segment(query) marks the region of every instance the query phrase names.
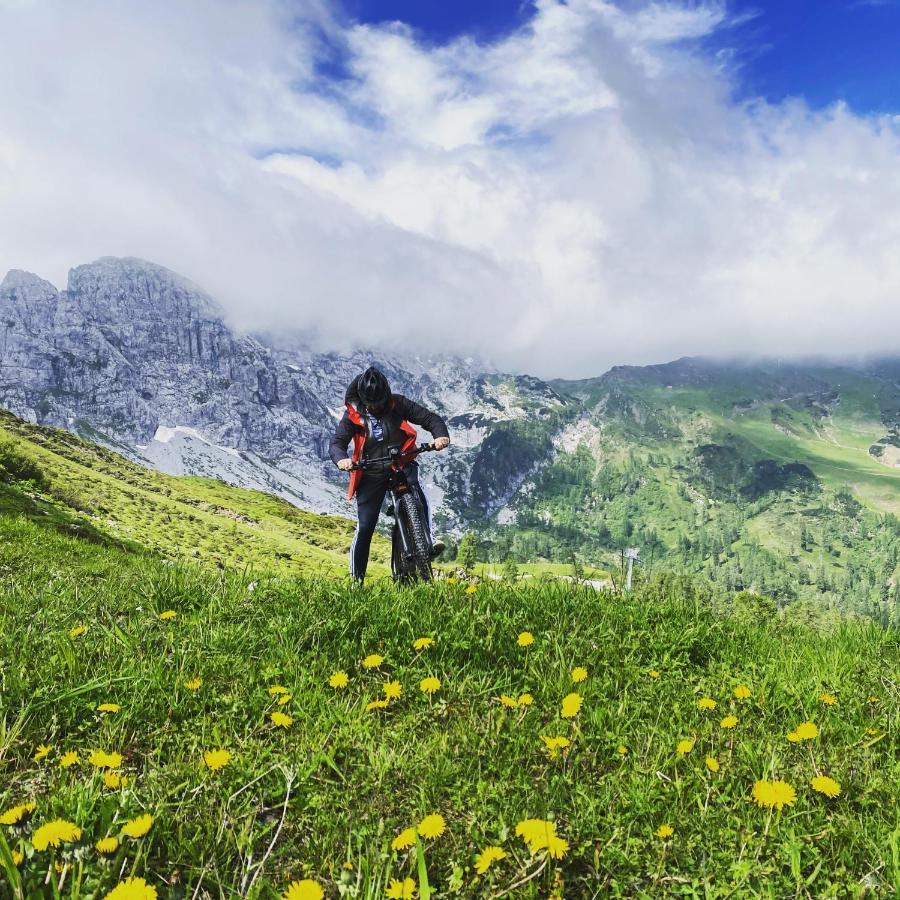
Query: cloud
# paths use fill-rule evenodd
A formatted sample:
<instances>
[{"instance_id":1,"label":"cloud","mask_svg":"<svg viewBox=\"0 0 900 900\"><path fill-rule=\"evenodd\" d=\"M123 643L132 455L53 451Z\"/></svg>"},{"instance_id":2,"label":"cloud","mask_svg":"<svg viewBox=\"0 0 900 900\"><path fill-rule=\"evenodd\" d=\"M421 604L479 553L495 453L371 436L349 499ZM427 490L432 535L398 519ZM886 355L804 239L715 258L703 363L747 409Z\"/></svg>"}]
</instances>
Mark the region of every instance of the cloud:
<instances>
[{"instance_id":1,"label":"cloud","mask_svg":"<svg viewBox=\"0 0 900 900\"><path fill-rule=\"evenodd\" d=\"M375 345L487 355L504 368L550 375L597 375L611 364L661 361L685 354L895 352L900 322L900 215L900 125L891 117L864 117L840 104L816 113L797 100L776 104L735 101L737 73L722 60L737 23L723 3L540 0L526 25L489 44L464 37L435 47L402 25L362 26L331 6L282 0L193 0L191 4L47 0L0 0L0 268L27 268L62 284L68 267L104 255L136 255L167 265L209 289L239 327L304 331L323 348Z\"/></svg>"}]
</instances>

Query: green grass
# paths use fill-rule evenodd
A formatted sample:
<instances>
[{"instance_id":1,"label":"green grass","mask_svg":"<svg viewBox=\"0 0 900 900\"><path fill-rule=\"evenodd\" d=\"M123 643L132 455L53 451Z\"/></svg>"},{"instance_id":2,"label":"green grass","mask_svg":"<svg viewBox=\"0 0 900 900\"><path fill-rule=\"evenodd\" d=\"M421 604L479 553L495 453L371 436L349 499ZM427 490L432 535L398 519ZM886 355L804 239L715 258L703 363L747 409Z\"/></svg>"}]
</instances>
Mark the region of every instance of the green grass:
<instances>
[{"instance_id":1,"label":"green grass","mask_svg":"<svg viewBox=\"0 0 900 900\"><path fill-rule=\"evenodd\" d=\"M827 633L813 632L743 601L730 615L687 582L659 580L626 597L561 583L447 583L400 590L382 578L353 593L342 579L208 568L72 537L21 515L0 515L0 811L30 800L38 806L24 828L0 827L8 847L26 856L17 869L0 844L0 896L45 897L100 898L127 874L146 878L163 897L279 897L291 879L314 877L330 896L382 897L390 880L411 877L437 897L768 896L895 896L900 889L898 633L867 622L844 623ZM561 861L530 854L515 830L519 820L550 818L569 846ZM446 832L417 851L392 851L391 839L432 812L446 817ZM797 801L779 813L757 808L750 799L755 779L784 778L796 788ZM142 812L154 816L150 832L103 860L92 845ZM59 816L84 829L81 841L43 852L31 849L35 829ZM122 753L126 786L110 791L87 759L94 748ZM400 680L404 693L384 711L366 711L387 678ZM501 845L508 855L481 877L474 872L475 855L486 845ZM841 782L841 796L831 800L812 791L808 781L819 770ZM805 719L817 722L821 735L807 745L787 742L786 733ZM225 769L211 773L202 763L203 750L221 747L234 754ZM560 719L560 700L575 689L585 701L574 721ZM572 747L554 760L544 751L541 736L568 736ZM535 698L528 708L505 710L496 698L528 692ZM438 676L442 688L429 700L418 688L425 675ZM340 692L327 685L333 671L346 670L350 685ZM294 717L289 729L274 728L268 716L277 709ZM365 671L360 661L371 652L385 656L380 671ZM588 667L589 679L573 688L569 673L575 664ZM267 689L278 683L292 696L279 707ZM739 703L731 693L740 682L751 686L752 698ZM697 739L692 752L679 758L675 746L689 736ZM433 635L435 646L416 654L413 639ZM81 762L62 770L58 760L73 749ZM712 714L697 708L700 695L718 701ZM732 710L740 721L730 732L718 724ZM523 629L536 637L528 651L516 644ZM663 822L675 828L670 841L653 836ZM54 748L44 760L32 759L41 742ZM122 705L118 713L98 713L104 701ZM838 696L834 707L819 702L824 690ZM183 687L195 675L204 681L195 693ZM715 775L704 764L708 755L722 764ZM73 639L69 630L81 623L88 631Z\"/></svg>"}]
</instances>

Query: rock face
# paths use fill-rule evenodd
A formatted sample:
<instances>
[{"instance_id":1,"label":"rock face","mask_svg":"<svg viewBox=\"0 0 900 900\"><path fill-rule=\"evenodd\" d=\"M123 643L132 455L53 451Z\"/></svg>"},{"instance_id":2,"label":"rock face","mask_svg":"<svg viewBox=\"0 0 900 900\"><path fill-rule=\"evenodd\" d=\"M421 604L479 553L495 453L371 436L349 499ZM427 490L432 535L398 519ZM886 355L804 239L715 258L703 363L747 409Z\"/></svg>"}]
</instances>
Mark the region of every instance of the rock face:
<instances>
[{"instance_id":1,"label":"rock face","mask_svg":"<svg viewBox=\"0 0 900 900\"><path fill-rule=\"evenodd\" d=\"M64 292L32 274L13 269L0 284L0 405L29 421L68 428L164 471L214 476L241 485L266 489L308 508L347 513L343 479L327 459L328 439L341 412L346 383L375 360L382 366L396 392L405 393L440 411L449 421L457 453L430 456L425 478L444 498L450 526L467 506L466 495L481 443L497 424L530 417L537 408L563 410L567 404L547 383L527 377L472 371L472 361L444 358L402 360L364 352L341 355L265 345L262 340L231 331L215 301L201 289L167 269L136 259L105 258L71 270Z\"/></svg>"}]
</instances>

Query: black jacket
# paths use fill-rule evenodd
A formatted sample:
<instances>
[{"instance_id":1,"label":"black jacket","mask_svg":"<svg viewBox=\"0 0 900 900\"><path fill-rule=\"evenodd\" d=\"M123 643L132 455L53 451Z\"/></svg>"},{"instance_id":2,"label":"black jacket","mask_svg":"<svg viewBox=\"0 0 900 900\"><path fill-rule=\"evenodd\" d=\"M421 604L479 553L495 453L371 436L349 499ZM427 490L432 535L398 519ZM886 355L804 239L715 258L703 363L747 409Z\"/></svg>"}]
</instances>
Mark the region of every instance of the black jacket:
<instances>
[{"instance_id":1,"label":"black jacket","mask_svg":"<svg viewBox=\"0 0 900 900\"><path fill-rule=\"evenodd\" d=\"M450 437L444 418L400 394L393 393L392 397L393 405L389 412L383 418L395 417L397 422L405 420L414 425L418 425L430 432L433 437ZM330 456L336 466L340 460L348 458L348 447L355 433L366 434L366 429L353 423L345 409L341 419L330 442ZM348 386L345 396L345 404L349 403L362 412L357 387L358 375Z\"/></svg>"}]
</instances>

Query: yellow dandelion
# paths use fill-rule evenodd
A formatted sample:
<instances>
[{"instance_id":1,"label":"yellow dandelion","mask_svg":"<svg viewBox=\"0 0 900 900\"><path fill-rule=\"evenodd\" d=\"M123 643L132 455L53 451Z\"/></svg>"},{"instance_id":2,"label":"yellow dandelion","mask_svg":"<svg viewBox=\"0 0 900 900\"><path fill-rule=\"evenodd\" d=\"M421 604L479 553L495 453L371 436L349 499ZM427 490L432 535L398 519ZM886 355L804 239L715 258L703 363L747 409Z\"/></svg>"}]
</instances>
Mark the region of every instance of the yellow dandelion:
<instances>
[{"instance_id":1,"label":"yellow dandelion","mask_svg":"<svg viewBox=\"0 0 900 900\"><path fill-rule=\"evenodd\" d=\"M533 855L542 849L546 849L551 857L561 859L569 849L568 843L556 834L555 823L546 820L534 819L528 819L518 823L516 829L516 834L524 839Z\"/></svg>"},{"instance_id":2,"label":"yellow dandelion","mask_svg":"<svg viewBox=\"0 0 900 900\"><path fill-rule=\"evenodd\" d=\"M270 714L270 721L277 727L287 729L293 724L293 718L289 715L279 711L275 711Z\"/></svg>"},{"instance_id":3,"label":"yellow dandelion","mask_svg":"<svg viewBox=\"0 0 900 900\"><path fill-rule=\"evenodd\" d=\"M349 680L347 673L344 671L336 671L329 677L329 686L335 689L341 689L347 687Z\"/></svg>"},{"instance_id":4,"label":"yellow dandelion","mask_svg":"<svg viewBox=\"0 0 900 900\"><path fill-rule=\"evenodd\" d=\"M518 702L516 698L508 695L502 694L499 699L500 703L505 707L512 709L518 708Z\"/></svg>"},{"instance_id":5,"label":"yellow dandelion","mask_svg":"<svg viewBox=\"0 0 900 900\"><path fill-rule=\"evenodd\" d=\"M226 749L214 749L204 751L203 758L206 767L214 771L224 768L232 758L232 754Z\"/></svg>"},{"instance_id":6,"label":"yellow dandelion","mask_svg":"<svg viewBox=\"0 0 900 900\"><path fill-rule=\"evenodd\" d=\"M317 881L311 879L293 880L289 885L287 889L282 895L282 900L323 900L324 896L324 891Z\"/></svg>"},{"instance_id":7,"label":"yellow dandelion","mask_svg":"<svg viewBox=\"0 0 900 900\"><path fill-rule=\"evenodd\" d=\"M683 739L677 744L676 752L680 755L686 755L692 751L695 743L696 738L691 738L689 739Z\"/></svg>"},{"instance_id":8,"label":"yellow dandelion","mask_svg":"<svg viewBox=\"0 0 900 900\"><path fill-rule=\"evenodd\" d=\"M517 702L520 707L527 707L532 705L534 701L532 695L529 693L524 693L519 695Z\"/></svg>"},{"instance_id":9,"label":"yellow dandelion","mask_svg":"<svg viewBox=\"0 0 900 900\"><path fill-rule=\"evenodd\" d=\"M284 694L280 695L276 698L276 702L280 705L284 705L288 703L292 699L292 695L288 693L289 694Z\"/></svg>"},{"instance_id":10,"label":"yellow dandelion","mask_svg":"<svg viewBox=\"0 0 900 900\"><path fill-rule=\"evenodd\" d=\"M289 690L284 685L276 684L271 686L267 689L269 694L274 697L281 695L289 694Z\"/></svg>"},{"instance_id":11,"label":"yellow dandelion","mask_svg":"<svg viewBox=\"0 0 900 900\"><path fill-rule=\"evenodd\" d=\"M36 802L28 802L13 807L0 814L0 825L17 825L31 815L36 807Z\"/></svg>"},{"instance_id":12,"label":"yellow dandelion","mask_svg":"<svg viewBox=\"0 0 900 900\"><path fill-rule=\"evenodd\" d=\"M877 696L872 695L867 698L867 702L874 705L880 703L880 698Z\"/></svg>"},{"instance_id":13,"label":"yellow dandelion","mask_svg":"<svg viewBox=\"0 0 900 900\"><path fill-rule=\"evenodd\" d=\"M830 798L836 798L841 792L841 787L839 783L828 776L818 775L811 779L810 784L812 788Z\"/></svg>"},{"instance_id":14,"label":"yellow dandelion","mask_svg":"<svg viewBox=\"0 0 900 900\"><path fill-rule=\"evenodd\" d=\"M366 707L366 711L370 711L375 710L384 709L388 707L389 703L388 699L378 699L372 701L368 703Z\"/></svg>"},{"instance_id":15,"label":"yellow dandelion","mask_svg":"<svg viewBox=\"0 0 900 900\"><path fill-rule=\"evenodd\" d=\"M659 838L665 840L669 838L673 835L674 831L673 827L669 824L663 824L658 827L654 833Z\"/></svg>"},{"instance_id":16,"label":"yellow dandelion","mask_svg":"<svg viewBox=\"0 0 900 900\"><path fill-rule=\"evenodd\" d=\"M159 619L163 621L169 621L174 620L177 616L176 610L169 609L164 611L159 614Z\"/></svg>"},{"instance_id":17,"label":"yellow dandelion","mask_svg":"<svg viewBox=\"0 0 900 900\"><path fill-rule=\"evenodd\" d=\"M400 698L402 693L402 683L398 680L392 680L387 682L383 686L383 692L386 699L391 700Z\"/></svg>"},{"instance_id":18,"label":"yellow dandelion","mask_svg":"<svg viewBox=\"0 0 900 900\"><path fill-rule=\"evenodd\" d=\"M184 686L187 690L194 691L198 690L202 685L202 678L196 677L184 681Z\"/></svg>"},{"instance_id":19,"label":"yellow dandelion","mask_svg":"<svg viewBox=\"0 0 900 900\"><path fill-rule=\"evenodd\" d=\"M153 824L153 816L148 813L139 816L125 823L121 829L121 833L129 837L136 839L145 836L150 830Z\"/></svg>"},{"instance_id":20,"label":"yellow dandelion","mask_svg":"<svg viewBox=\"0 0 900 900\"><path fill-rule=\"evenodd\" d=\"M716 757L707 757L705 761L706 766L709 771L715 773L720 770L720 764Z\"/></svg>"},{"instance_id":21,"label":"yellow dandelion","mask_svg":"<svg viewBox=\"0 0 900 900\"><path fill-rule=\"evenodd\" d=\"M370 654L363 659L362 666L368 669L374 669L379 668L384 661L384 657L378 654Z\"/></svg>"},{"instance_id":22,"label":"yellow dandelion","mask_svg":"<svg viewBox=\"0 0 900 900\"><path fill-rule=\"evenodd\" d=\"M439 679L433 676L429 676L421 680L420 685L420 690L427 694L432 695L440 689L441 683Z\"/></svg>"},{"instance_id":23,"label":"yellow dandelion","mask_svg":"<svg viewBox=\"0 0 900 900\"><path fill-rule=\"evenodd\" d=\"M879 734L879 729L875 727L868 727L865 733L869 736L875 736Z\"/></svg>"},{"instance_id":24,"label":"yellow dandelion","mask_svg":"<svg viewBox=\"0 0 900 900\"><path fill-rule=\"evenodd\" d=\"M113 703L102 703L98 705L97 710L101 712L108 713L114 713L119 712L121 708L119 704Z\"/></svg>"},{"instance_id":25,"label":"yellow dandelion","mask_svg":"<svg viewBox=\"0 0 900 900\"><path fill-rule=\"evenodd\" d=\"M60 758L59 765L62 768L68 768L78 763L79 759L78 753L75 751L68 751Z\"/></svg>"},{"instance_id":26,"label":"yellow dandelion","mask_svg":"<svg viewBox=\"0 0 900 900\"><path fill-rule=\"evenodd\" d=\"M628 750L627 746L623 745L619 745L617 748L617 752L620 756L624 756L628 754Z\"/></svg>"},{"instance_id":27,"label":"yellow dandelion","mask_svg":"<svg viewBox=\"0 0 900 900\"><path fill-rule=\"evenodd\" d=\"M578 715L582 707L583 699L578 693L570 693L563 698L561 706L561 718L573 718Z\"/></svg>"},{"instance_id":28,"label":"yellow dandelion","mask_svg":"<svg viewBox=\"0 0 900 900\"><path fill-rule=\"evenodd\" d=\"M118 772L108 770L104 774L104 783L105 787L111 790L115 790L126 784L127 779Z\"/></svg>"},{"instance_id":29,"label":"yellow dandelion","mask_svg":"<svg viewBox=\"0 0 900 900\"><path fill-rule=\"evenodd\" d=\"M104 900L156 900L157 894L156 888L150 885L141 877L129 877L120 883L104 896Z\"/></svg>"},{"instance_id":30,"label":"yellow dandelion","mask_svg":"<svg viewBox=\"0 0 900 900\"><path fill-rule=\"evenodd\" d=\"M768 781L759 779L754 785L752 793L753 799L760 807L773 808L780 810L785 806L790 806L796 801L796 793L793 787L783 780Z\"/></svg>"},{"instance_id":31,"label":"yellow dandelion","mask_svg":"<svg viewBox=\"0 0 900 900\"><path fill-rule=\"evenodd\" d=\"M52 750L52 745L39 744L33 757L35 761L43 760L42 759L49 755Z\"/></svg>"},{"instance_id":32,"label":"yellow dandelion","mask_svg":"<svg viewBox=\"0 0 900 900\"><path fill-rule=\"evenodd\" d=\"M814 739L819 735L819 731L815 723L809 722L803 722L787 735L789 741L794 742L805 740L810 740Z\"/></svg>"},{"instance_id":33,"label":"yellow dandelion","mask_svg":"<svg viewBox=\"0 0 900 900\"><path fill-rule=\"evenodd\" d=\"M433 637L420 637L413 642L413 648L417 651L421 651L432 647L435 643Z\"/></svg>"},{"instance_id":34,"label":"yellow dandelion","mask_svg":"<svg viewBox=\"0 0 900 900\"><path fill-rule=\"evenodd\" d=\"M458 578L457 578L453 576L450 576L446 578L446 582L450 584L454 584L458 582Z\"/></svg>"},{"instance_id":35,"label":"yellow dandelion","mask_svg":"<svg viewBox=\"0 0 900 900\"><path fill-rule=\"evenodd\" d=\"M11 853L13 864L16 868L23 862L24 858L24 854L20 851L14 848Z\"/></svg>"},{"instance_id":36,"label":"yellow dandelion","mask_svg":"<svg viewBox=\"0 0 900 900\"><path fill-rule=\"evenodd\" d=\"M558 755L560 750L564 750L568 749L571 743L569 739L563 736L543 736L542 734L541 739L545 744L550 758L555 759Z\"/></svg>"},{"instance_id":37,"label":"yellow dandelion","mask_svg":"<svg viewBox=\"0 0 900 900\"><path fill-rule=\"evenodd\" d=\"M70 843L80 840L82 833L81 828L66 820L56 819L41 826L32 834L32 844L35 850L41 852L50 847L59 847L61 843Z\"/></svg>"},{"instance_id":38,"label":"yellow dandelion","mask_svg":"<svg viewBox=\"0 0 900 900\"><path fill-rule=\"evenodd\" d=\"M821 694L819 698L822 703L829 706L837 704L837 697L833 694L825 692Z\"/></svg>"},{"instance_id":39,"label":"yellow dandelion","mask_svg":"<svg viewBox=\"0 0 900 900\"><path fill-rule=\"evenodd\" d=\"M652 679L657 679L660 677L660 673L657 669L652 669L648 671L648 676Z\"/></svg>"},{"instance_id":40,"label":"yellow dandelion","mask_svg":"<svg viewBox=\"0 0 900 900\"><path fill-rule=\"evenodd\" d=\"M715 709L717 704L715 700L709 697L701 697L697 702L697 706L702 710L711 710Z\"/></svg>"},{"instance_id":41,"label":"yellow dandelion","mask_svg":"<svg viewBox=\"0 0 900 900\"><path fill-rule=\"evenodd\" d=\"M507 854L501 847L495 846L487 846L477 855L475 866L476 871L479 875L483 875L493 863L506 858Z\"/></svg>"},{"instance_id":42,"label":"yellow dandelion","mask_svg":"<svg viewBox=\"0 0 900 900\"><path fill-rule=\"evenodd\" d=\"M70 638L74 639L79 637L86 633L87 629L87 626L83 624L79 624L71 629L69 633Z\"/></svg>"},{"instance_id":43,"label":"yellow dandelion","mask_svg":"<svg viewBox=\"0 0 900 900\"><path fill-rule=\"evenodd\" d=\"M114 769L120 767L123 761L123 756L117 752L108 753L98 750L90 752L89 763L97 768L107 768Z\"/></svg>"},{"instance_id":44,"label":"yellow dandelion","mask_svg":"<svg viewBox=\"0 0 900 900\"><path fill-rule=\"evenodd\" d=\"M466 588L465 593L470 594L474 594L478 588L474 585L470 585Z\"/></svg>"},{"instance_id":45,"label":"yellow dandelion","mask_svg":"<svg viewBox=\"0 0 900 900\"><path fill-rule=\"evenodd\" d=\"M390 900L414 900L416 893L416 888L415 881L411 878L407 877L402 882L396 879L391 879L385 895Z\"/></svg>"},{"instance_id":46,"label":"yellow dandelion","mask_svg":"<svg viewBox=\"0 0 900 900\"><path fill-rule=\"evenodd\" d=\"M523 631L518 635L517 642L519 647L528 647L534 644L534 637L532 633L527 631Z\"/></svg>"},{"instance_id":47,"label":"yellow dandelion","mask_svg":"<svg viewBox=\"0 0 900 900\"><path fill-rule=\"evenodd\" d=\"M407 827L398 834L392 841L392 849L396 851L404 850L416 844L416 827Z\"/></svg>"},{"instance_id":48,"label":"yellow dandelion","mask_svg":"<svg viewBox=\"0 0 900 900\"><path fill-rule=\"evenodd\" d=\"M748 699L751 695L751 690L746 684L742 684L735 687L733 691L733 696L738 700L742 701Z\"/></svg>"},{"instance_id":49,"label":"yellow dandelion","mask_svg":"<svg viewBox=\"0 0 900 900\"><path fill-rule=\"evenodd\" d=\"M445 832L445 820L442 815L435 813L426 816L416 827L419 835L424 838L429 839L435 839Z\"/></svg>"},{"instance_id":50,"label":"yellow dandelion","mask_svg":"<svg viewBox=\"0 0 900 900\"><path fill-rule=\"evenodd\" d=\"M98 840L95 844L95 848L97 852L104 855L113 853L118 849L119 841L115 836L109 836Z\"/></svg>"},{"instance_id":51,"label":"yellow dandelion","mask_svg":"<svg viewBox=\"0 0 900 900\"><path fill-rule=\"evenodd\" d=\"M574 684L580 683L586 680L588 676L587 668L578 666L571 669L571 679Z\"/></svg>"},{"instance_id":52,"label":"yellow dandelion","mask_svg":"<svg viewBox=\"0 0 900 900\"><path fill-rule=\"evenodd\" d=\"M732 715L728 715L723 718L720 723L720 727L727 729L732 729L736 727L738 720L736 716Z\"/></svg>"}]
</instances>

